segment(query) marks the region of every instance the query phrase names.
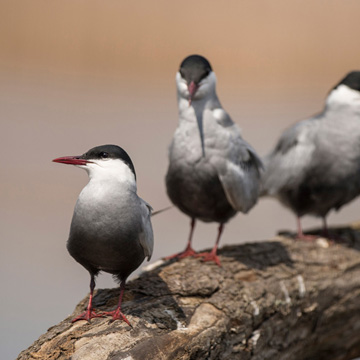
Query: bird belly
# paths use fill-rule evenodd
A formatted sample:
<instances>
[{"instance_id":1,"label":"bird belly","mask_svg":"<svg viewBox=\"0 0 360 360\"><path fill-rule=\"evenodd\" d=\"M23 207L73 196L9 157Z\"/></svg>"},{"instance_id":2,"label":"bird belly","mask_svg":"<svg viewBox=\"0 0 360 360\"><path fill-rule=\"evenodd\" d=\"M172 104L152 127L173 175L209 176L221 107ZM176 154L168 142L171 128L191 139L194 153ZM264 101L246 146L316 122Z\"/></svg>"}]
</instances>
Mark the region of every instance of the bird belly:
<instances>
[{"instance_id":1,"label":"bird belly","mask_svg":"<svg viewBox=\"0 0 360 360\"><path fill-rule=\"evenodd\" d=\"M189 216L207 222L215 222L224 223L237 213L231 206L227 200L225 193L217 174L211 165L204 159L192 163L184 161L171 161L166 178L167 193L172 202L183 212Z\"/></svg>"},{"instance_id":2,"label":"bird belly","mask_svg":"<svg viewBox=\"0 0 360 360\"><path fill-rule=\"evenodd\" d=\"M67 248L71 256L88 270L92 272L104 271L116 275L124 279L140 265L145 257L144 251L139 241L139 234L141 231L141 225L136 222L132 221L130 226L126 218L126 213L110 218L108 213L98 214L92 214L87 210L85 219L83 212L79 211L75 212L70 232Z\"/></svg>"},{"instance_id":3,"label":"bird belly","mask_svg":"<svg viewBox=\"0 0 360 360\"><path fill-rule=\"evenodd\" d=\"M280 189L277 196L282 203L293 210L299 216L307 215L306 214L323 217L327 215L330 210L335 209L337 210L352 200L360 194L360 185L359 166L354 165L341 172L334 172L331 168L332 164L328 164L324 162L323 166L319 164L309 170L299 183L295 186L285 186ZM339 169L341 164L337 164Z\"/></svg>"}]
</instances>

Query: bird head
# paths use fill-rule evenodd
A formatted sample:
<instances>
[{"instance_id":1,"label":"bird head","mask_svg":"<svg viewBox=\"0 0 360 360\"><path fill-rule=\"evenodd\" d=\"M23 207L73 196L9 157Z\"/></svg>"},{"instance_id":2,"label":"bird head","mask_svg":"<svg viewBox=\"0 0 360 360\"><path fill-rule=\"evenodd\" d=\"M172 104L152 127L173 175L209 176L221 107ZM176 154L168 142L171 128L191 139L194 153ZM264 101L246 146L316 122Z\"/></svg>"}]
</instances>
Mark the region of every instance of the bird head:
<instances>
[{"instance_id":1,"label":"bird head","mask_svg":"<svg viewBox=\"0 0 360 360\"><path fill-rule=\"evenodd\" d=\"M178 91L181 97L187 99L189 103L189 107L192 104L193 100L197 100L203 98L213 90L215 90L216 78L211 66L208 60L202 56L198 55L192 55L185 58L180 65L180 67L176 75L176 79Z\"/></svg>"},{"instance_id":2,"label":"bird head","mask_svg":"<svg viewBox=\"0 0 360 360\"><path fill-rule=\"evenodd\" d=\"M128 154L121 147L114 145L101 145L103 146L98 146L91 149L82 155L76 156L67 156L54 159L53 162L73 165L85 169L88 173L90 178L94 178L102 180L107 180L114 179L132 182L135 183L136 179L135 168Z\"/></svg>"}]
</instances>

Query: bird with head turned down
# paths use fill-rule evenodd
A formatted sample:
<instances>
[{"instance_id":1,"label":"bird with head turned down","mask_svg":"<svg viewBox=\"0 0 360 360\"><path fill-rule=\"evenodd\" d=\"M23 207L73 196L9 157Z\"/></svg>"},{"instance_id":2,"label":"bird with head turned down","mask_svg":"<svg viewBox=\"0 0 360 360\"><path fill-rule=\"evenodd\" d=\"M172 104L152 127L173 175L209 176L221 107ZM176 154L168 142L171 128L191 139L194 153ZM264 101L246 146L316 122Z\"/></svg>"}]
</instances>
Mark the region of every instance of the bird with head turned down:
<instances>
[{"instance_id":1,"label":"bird with head turned down","mask_svg":"<svg viewBox=\"0 0 360 360\"><path fill-rule=\"evenodd\" d=\"M276 198L297 216L297 239L313 240L316 236L310 234L304 235L300 220L305 214L323 218L323 235L329 237L326 217L331 210L337 210L357 197L360 193L360 71L352 71L345 76L330 92L326 100L325 108L317 115L299 122L285 130L272 151L264 160L265 168L262 181L262 194L271 196Z\"/></svg>"},{"instance_id":2,"label":"bird with head turned down","mask_svg":"<svg viewBox=\"0 0 360 360\"><path fill-rule=\"evenodd\" d=\"M185 214L191 218L191 227L186 249L182 252L172 255L167 258L183 258L189 256L195 256L202 257L204 261L213 261L220 266L220 262L217 251L221 235L225 224L239 212L246 213L254 206L257 201L259 193L261 161L255 150L242 137L239 129L221 105L216 92L216 77L208 60L201 55L191 55L183 60L176 75L176 81L179 118L178 126L174 134L169 150L169 163L166 179L166 186L168 195L172 202ZM196 254L192 246L192 238L195 226L197 220L220 223L215 244L211 252L207 252Z\"/></svg>"},{"instance_id":3,"label":"bird with head turned down","mask_svg":"<svg viewBox=\"0 0 360 360\"><path fill-rule=\"evenodd\" d=\"M87 310L72 321L84 320L111 315L113 320L120 319L131 325L121 310L121 306L126 280L131 273L138 268L146 257L149 261L153 251L153 233L150 218L152 209L149 204L140 198L137 194L136 178L134 166L129 156L121 147L114 145L103 145L91 149L80 156L70 156L53 159L54 162L73 165L86 170L89 176L89 182L82 190L76 203L71 224L67 248L71 256L90 273L90 295ZM101 271L112 274L120 283L120 294L118 304L114 311L97 313L93 308L92 303L96 275Z\"/></svg>"}]
</instances>

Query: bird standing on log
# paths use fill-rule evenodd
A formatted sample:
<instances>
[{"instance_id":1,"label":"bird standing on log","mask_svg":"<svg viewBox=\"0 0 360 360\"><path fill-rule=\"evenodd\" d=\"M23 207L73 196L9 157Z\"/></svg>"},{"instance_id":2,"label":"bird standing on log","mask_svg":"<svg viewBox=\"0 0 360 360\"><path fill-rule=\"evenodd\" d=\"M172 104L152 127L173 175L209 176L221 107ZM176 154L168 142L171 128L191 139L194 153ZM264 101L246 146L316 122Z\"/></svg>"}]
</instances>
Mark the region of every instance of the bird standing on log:
<instances>
[{"instance_id":1,"label":"bird standing on log","mask_svg":"<svg viewBox=\"0 0 360 360\"><path fill-rule=\"evenodd\" d=\"M302 239L313 240L314 236L304 234L301 225L301 217L305 215L313 215L323 218L323 232L325 236L329 237L326 217L332 209L338 210L359 195L360 191L360 71L353 71L346 75L332 90L326 100L325 108L320 114L297 123L285 131L280 138L274 149L265 159L265 171L263 175L262 194L276 197L281 203L292 210L297 217L297 238Z\"/></svg>"},{"instance_id":2,"label":"bird standing on log","mask_svg":"<svg viewBox=\"0 0 360 360\"><path fill-rule=\"evenodd\" d=\"M134 166L129 156L121 147L114 145L103 145L91 149L83 155L57 158L54 162L69 164L85 169L89 176L89 182L81 192L78 199L74 210L67 247L71 256L85 268L89 271L91 279L90 284L90 296L87 310L72 321L89 320L95 317L112 316L113 320L120 319L131 325L121 310L121 305L127 277L136 269L137 269L146 257L149 261L153 251L153 233L150 218L152 208L137 195L136 178ZM96 276L101 270L113 275L120 283L120 295L117 307L114 311L97 313L92 309L92 302Z\"/></svg>"},{"instance_id":3,"label":"bird standing on log","mask_svg":"<svg viewBox=\"0 0 360 360\"><path fill-rule=\"evenodd\" d=\"M183 212L191 218L191 229L186 249L180 253L173 255L167 258L183 258L189 256L200 256L205 261L213 261L220 266L220 261L217 255L217 249L225 223L239 211L246 213L256 204L259 193L261 161L253 148L241 137L239 129L221 105L216 93L216 77L208 60L198 55L191 55L183 60L176 75L177 94L179 113L179 123L169 149L169 164L166 180L167 192L172 202ZM215 245L210 253L204 253L196 254L192 247L192 238L195 225L197 219L207 222L216 222L220 224Z\"/></svg>"}]
</instances>

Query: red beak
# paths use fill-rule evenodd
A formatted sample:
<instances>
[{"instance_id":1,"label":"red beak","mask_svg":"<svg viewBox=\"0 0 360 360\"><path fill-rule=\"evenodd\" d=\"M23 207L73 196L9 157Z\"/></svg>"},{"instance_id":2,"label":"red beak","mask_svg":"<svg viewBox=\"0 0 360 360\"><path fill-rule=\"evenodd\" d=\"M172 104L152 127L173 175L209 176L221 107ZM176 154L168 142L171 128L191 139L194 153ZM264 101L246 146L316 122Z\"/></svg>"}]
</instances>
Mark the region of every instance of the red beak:
<instances>
[{"instance_id":1,"label":"red beak","mask_svg":"<svg viewBox=\"0 0 360 360\"><path fill-rule=\"evenodd\" d=\"M77 165L85 165L90 162L91 161L89 161L85 159L81 159L80 156L68 156L64 157L60 157L53 160L52 161L54 162L66 164Z\"/></svg>"},{"instance_id":2,"label":"red beak","mask_svg":"<svg viewBox=\"0 0 360 360\"><path fill-rule=\"evenodd\" d=\"M191 105L193 98L195 95L195 94L199 87L194 81L190 81L192 82L188 85L189 97L189 106Z\"/></svg>"}]
</instances>

